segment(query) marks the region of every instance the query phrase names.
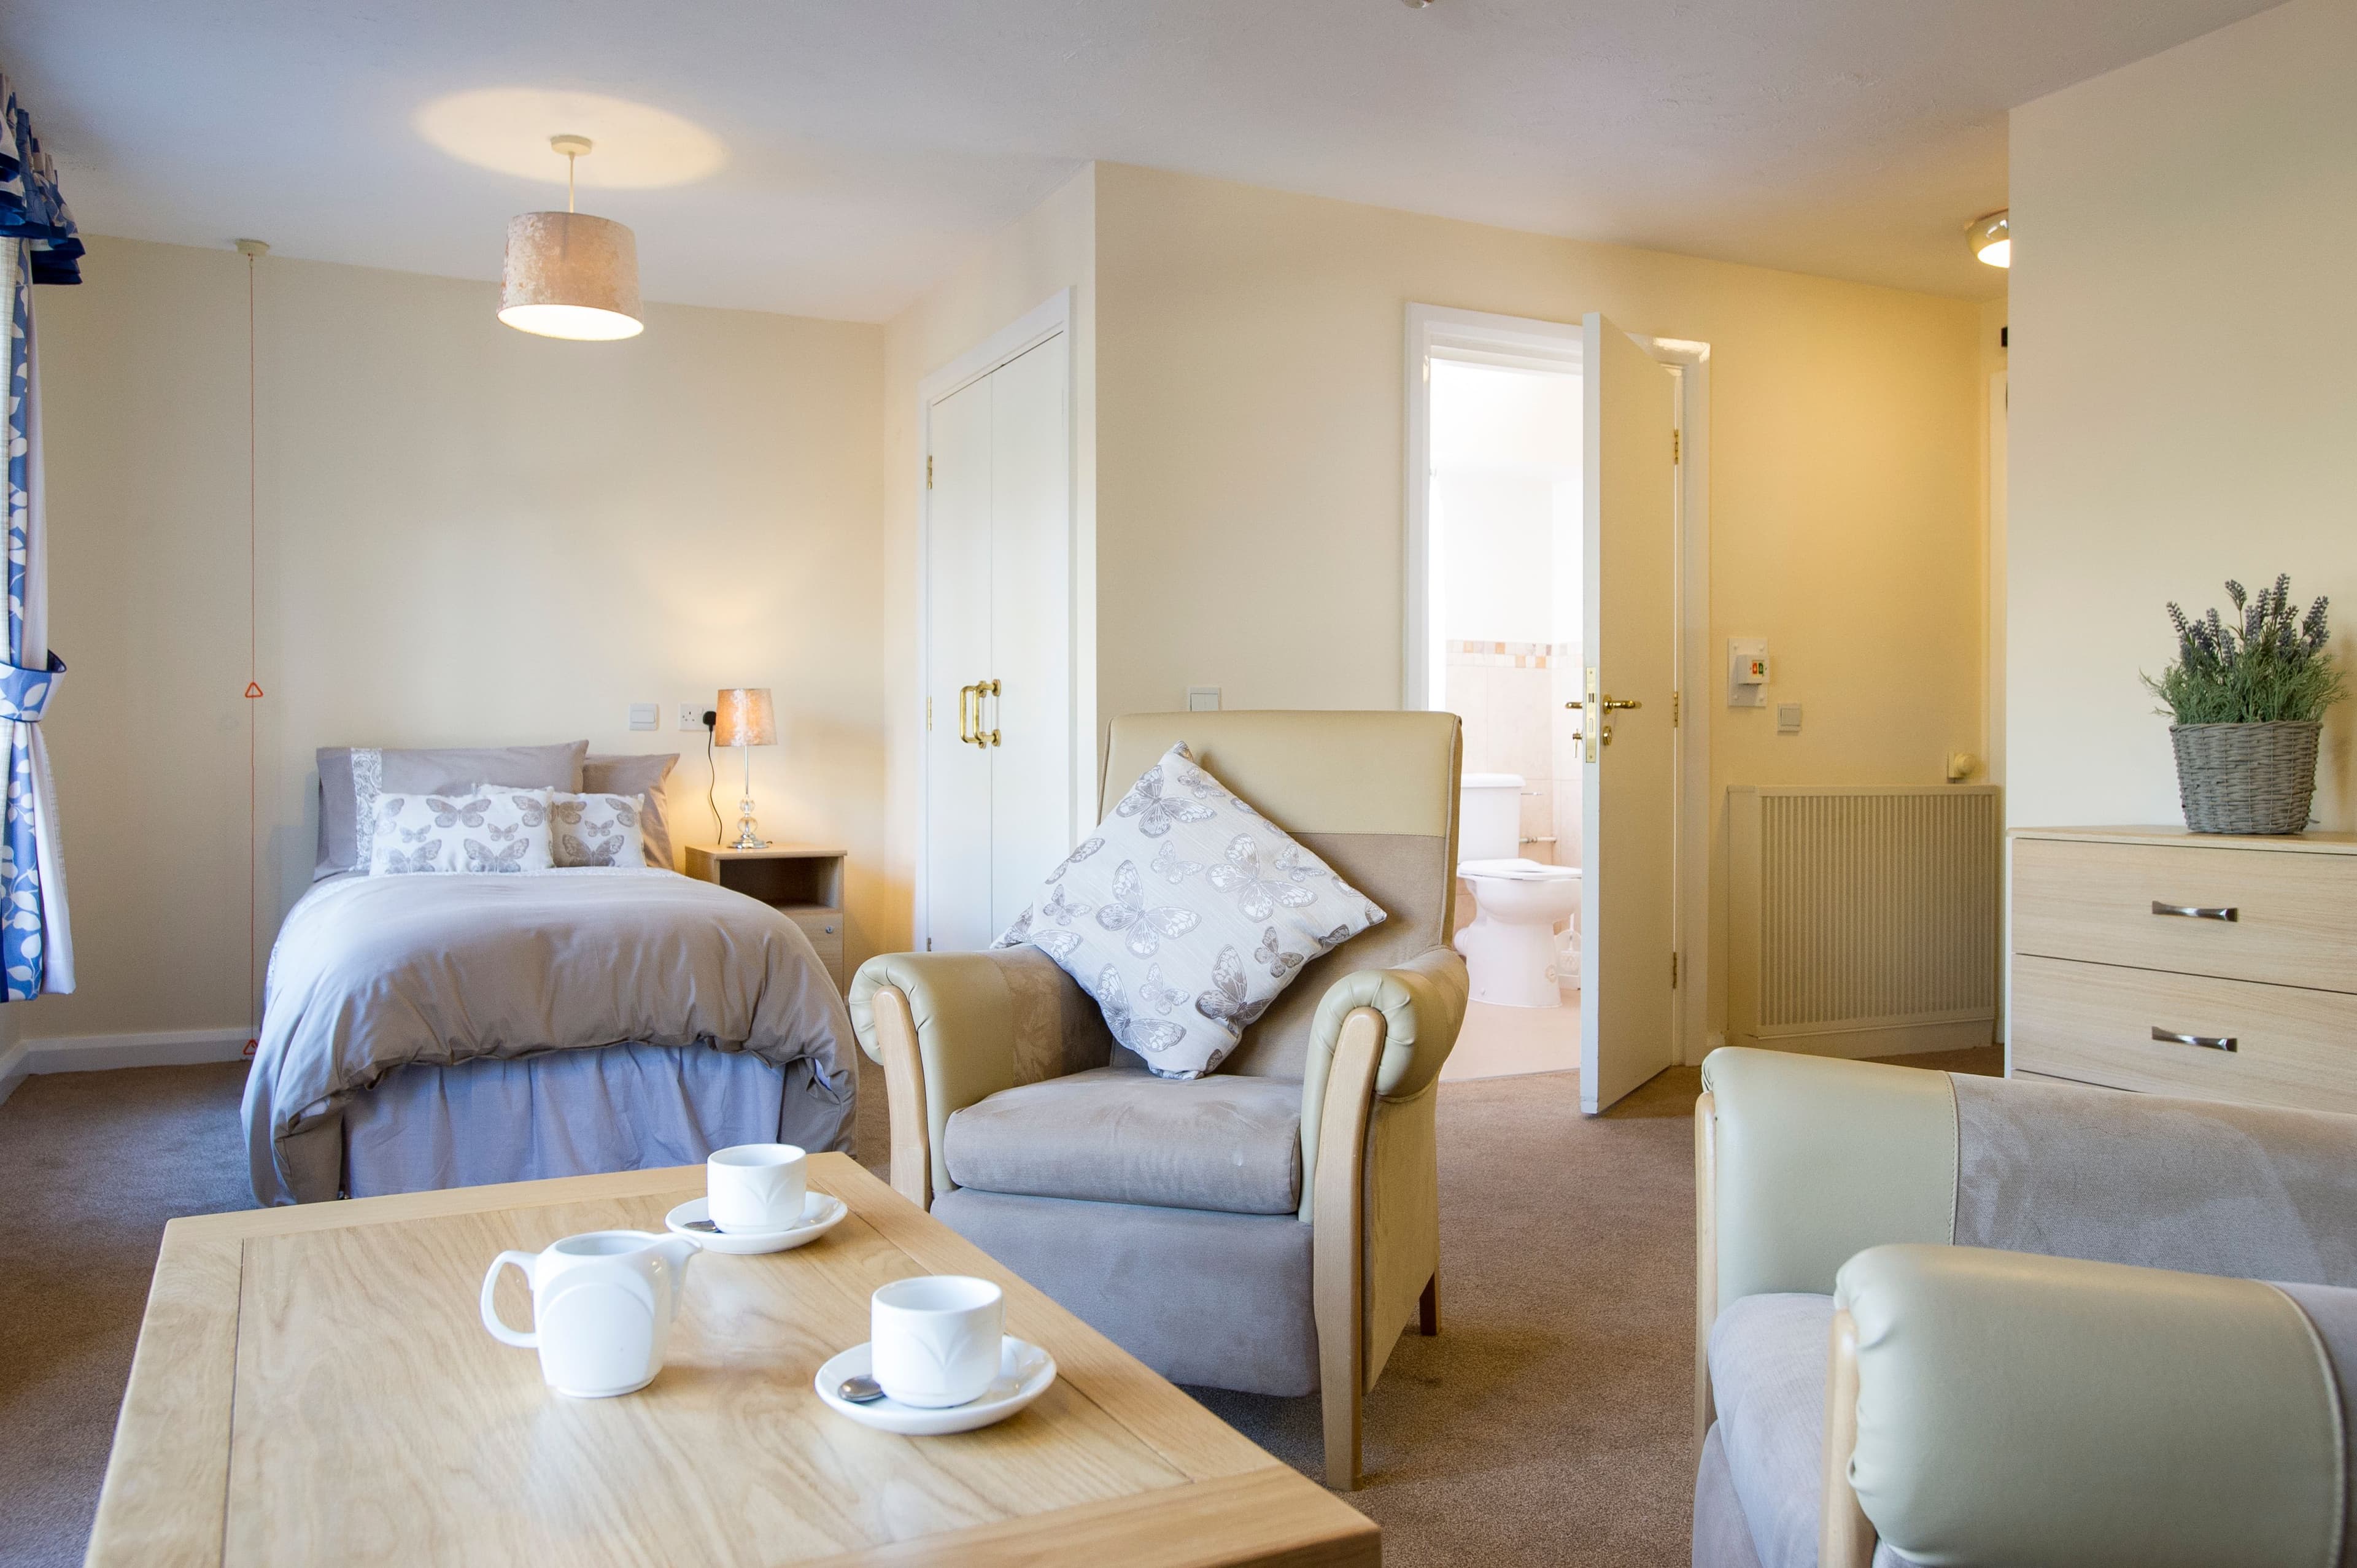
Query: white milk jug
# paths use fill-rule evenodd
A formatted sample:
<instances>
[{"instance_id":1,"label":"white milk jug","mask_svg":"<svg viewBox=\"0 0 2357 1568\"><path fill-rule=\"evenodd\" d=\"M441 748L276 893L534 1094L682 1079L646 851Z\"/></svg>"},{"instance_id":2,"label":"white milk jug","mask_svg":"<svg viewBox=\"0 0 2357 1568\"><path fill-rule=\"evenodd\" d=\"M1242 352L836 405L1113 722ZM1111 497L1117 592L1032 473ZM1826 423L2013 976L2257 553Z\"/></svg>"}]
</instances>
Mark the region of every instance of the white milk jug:
<instances>
[{"instance_id":1,"label":"white milk jug","mask_svg":"<svg viewBox=\"0 0 2357 1568\"><path fill-rule=\"evenodd\" d=\"M513 1250L501 1252L485 1275L480 1311L486 1329L505 1344L538 1349L544 1381L558 1391L575 1397L606 1397L635 1391L651 1380L663 1364L668 1335L682 1304L687 1266L700 1249L686 1238L631 1230L607 1230L565 1237L536 1254ZM493 1296L500 1269L511 1263L524 1271L533 1294L534 1328L518 1332L499 1318Z\"/></svg>"}]
</instances>

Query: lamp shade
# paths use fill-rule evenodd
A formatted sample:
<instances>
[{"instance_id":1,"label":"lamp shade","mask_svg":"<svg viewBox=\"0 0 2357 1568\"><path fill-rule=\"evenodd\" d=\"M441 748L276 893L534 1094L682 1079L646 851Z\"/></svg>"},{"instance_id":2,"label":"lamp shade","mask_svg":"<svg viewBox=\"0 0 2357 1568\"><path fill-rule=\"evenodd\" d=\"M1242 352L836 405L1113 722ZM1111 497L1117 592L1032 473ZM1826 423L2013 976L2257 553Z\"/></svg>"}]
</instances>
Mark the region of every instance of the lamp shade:
<instances>
[{"instance_id":1,"label":"lamp shade","mask_svg":"<svg viewBox=\"0 0 2357 1568\"><path fill-rule=\"evenodd\" d=\"M2009 213L2005 209L1977 218L1967 229L1968 242L1975 257L1986 264L2000 268L2008 268L2010 260Z\"/></svg>"},{"instance_id":2,"label":"lamp shade","mask_svg":"<svg viewBox=\"0 0 2357 1568\"><path fill-rule=\"evenodd\" d=\"M761 688L723 689L717 693L715 744L723 746L769 746L778 744L770 689Z\"/></svg>"},{"instance_id":3,"label":"lamp shade","mask_svg":"<svg viewBox=\"0 0 2357 1568\"><path fill-rule=\"evenodd\" d=\"M630 338L643 331L634 233L626 225L586 213L538 211L520 214L509 221L505 244L500 320L523 331L554 338L598 340Z\"/></svg>"}]
</instances>

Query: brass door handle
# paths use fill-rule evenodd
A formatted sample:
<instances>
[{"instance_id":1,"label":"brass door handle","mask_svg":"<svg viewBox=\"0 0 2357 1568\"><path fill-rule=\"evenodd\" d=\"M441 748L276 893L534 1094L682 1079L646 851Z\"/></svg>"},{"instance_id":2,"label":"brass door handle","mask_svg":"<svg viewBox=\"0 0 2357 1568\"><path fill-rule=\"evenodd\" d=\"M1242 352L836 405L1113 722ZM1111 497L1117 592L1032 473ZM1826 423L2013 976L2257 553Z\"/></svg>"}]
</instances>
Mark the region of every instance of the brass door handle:
<instances>
[{"instance_id":1,"label":"brass door handle","mask_svg":"<svg viewBox=\"0 0 2357 1568\"><path fill-rule=\"evenodd\" d=\"M995 727L986 732L981 730L982 715L981 699L985 696L996 700L1000 693L1000 683L996 678L976 683L975 723L974 743L979 746L998 746L1001 743L1000 732Z\"/></svg>"},{"instance_id":2,"label":"brass door handle","mask_svg":"<svg viewBox=\"0 0 2357 1568\"><path fill-rule=\"evenodd\" d=\"M1608 695L1598 698L1598 708L1607 712L1617 709L1634 710L1641 707L1641 702L1637 700L1624 700L1612 698Z\"/></svg>"},{"instance_id":3,"label":"brass door handle","mask_svg":"<svg viewBox=\"0 0 2357 1568\"><path fill-rule=\"evenodd\" d=\"M972 732L973 720L970 714L970 705L974 701L977 688L970 684L960 686L958 693L959 700L960 740L963 745L975 743L975 738Z\"/></svg>"}]
</instances>

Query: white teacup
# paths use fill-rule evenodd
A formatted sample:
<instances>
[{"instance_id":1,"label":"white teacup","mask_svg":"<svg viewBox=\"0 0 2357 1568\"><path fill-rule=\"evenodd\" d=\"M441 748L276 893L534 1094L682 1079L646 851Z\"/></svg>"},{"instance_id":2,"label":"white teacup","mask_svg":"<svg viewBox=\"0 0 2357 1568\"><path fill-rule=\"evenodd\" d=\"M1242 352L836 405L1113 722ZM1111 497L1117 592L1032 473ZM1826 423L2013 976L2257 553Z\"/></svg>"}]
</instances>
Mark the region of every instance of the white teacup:
<instances>
[{"instance_id":1,"label":"white teacup","mask_svg":"<svg viewBox=\"0 0 2357 1568\"><path fill-rule=\"evenodd\" d=\"M944 1275L907 1278L878 1288L871 1297L871 1374L888 1397L903 1405L942 1409L966 1403L981 1396L999 1373L1004 1329L1004 1294L997 1284L980 1278Z\"/></svg>"},{"instance_id":2,"label":"white teacup","mask_svg":"<svg viewBox=\"0 0 2357 1568\"><path fill-rule=\"evenodd\" d=\"M669 1333L682 1305L686 1270L701 1249L685 1238L630 1230L607 1230L564 1238L537 1254L517 1251L501 1251L486 1274L479 1302L485 1328L505 1344L538 1350L544 1380L561 1393L590 1399L630 1392L651 1381L663 1363ZM500 1271L511 1263L524 1271L533 1294L534 1329L518 1332L499 1318L493 1299Z\"/></svg>"},{"instance_id":3,"label":"white teacup","mask_svg":"<svg viewBox=\"0 0 2357 1568\"><path fill-rule=\"evenodd\" d=\"M726 1147L712 1154L707 1160L707 1216L721 1231L734 1233L772 1233L794 1228L802 1220L807 1197L806 1155L802 1148L784 1144L754 1144Z\"/></svg>"}]
</instances>

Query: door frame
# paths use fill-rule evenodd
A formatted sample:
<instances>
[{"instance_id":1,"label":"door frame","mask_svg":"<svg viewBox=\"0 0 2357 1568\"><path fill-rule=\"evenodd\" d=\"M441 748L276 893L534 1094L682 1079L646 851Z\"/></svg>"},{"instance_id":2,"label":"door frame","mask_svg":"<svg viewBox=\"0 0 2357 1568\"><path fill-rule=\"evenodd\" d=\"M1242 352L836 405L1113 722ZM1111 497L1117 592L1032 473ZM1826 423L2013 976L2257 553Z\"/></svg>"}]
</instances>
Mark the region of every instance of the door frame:
<instances>
[{"instance_id":1,"label":"door frame","mask_svg":"<svg viewBox=\"0 0 2357 1568\"><path fill-rule=\"evenodd\" d=\"M1081 713L1081 608L1082 591L1077 573L1081 498L1078 493L1079 435L1074 384L1077 371L1072 325L1072 289L1067 286L920 381L917 394L917 443L912 475L917 502L915 570L916 627L917 825L912 940L920 950L931 950L930 784L931 714L927 710L932 609L929 573L931 494L927 473L932 452L932 407L1060 335L1065 357L1064 419L1067 446L1066 616L1068 645L1066 710L1076 767L1068 783L1067 827L1077 822L1083 769L1079 759L1095 757L1094 715Z\"/></svg>"},{"instance_id":2,"label":"door frame","mask_svg":"<svg viewBox=\"0 0 2357 1568\"><path fill-rule=\"evenodd\" d=\"M1639 346L1671 371L1677 384L1673 397L1679 439L1675 628L1678 799L1674 810L1674 939L1680 959L1679 983L1673 995L1673 1060L1697 1063L1708 1049L1713 960L1710 912L1711 833L1709 660L1709 343L1631 333ZM1405 306L1402 707L1428 707L1428 486L1430 435L1428 356L1437 349L1502 363L1577 365L1582 360L1582 323L1576 317L1568 323L1411 303Z\"/></svg>"}]
</instances>

